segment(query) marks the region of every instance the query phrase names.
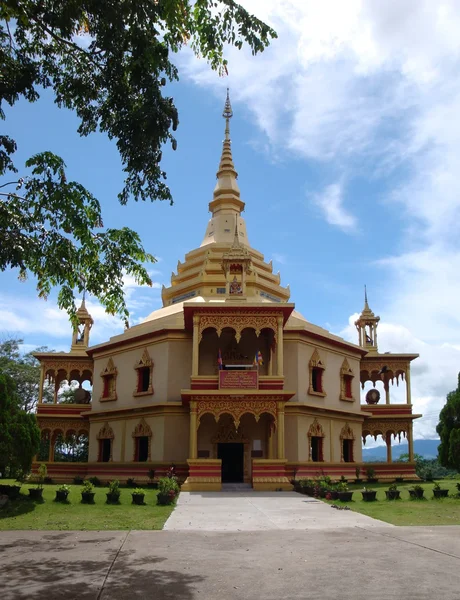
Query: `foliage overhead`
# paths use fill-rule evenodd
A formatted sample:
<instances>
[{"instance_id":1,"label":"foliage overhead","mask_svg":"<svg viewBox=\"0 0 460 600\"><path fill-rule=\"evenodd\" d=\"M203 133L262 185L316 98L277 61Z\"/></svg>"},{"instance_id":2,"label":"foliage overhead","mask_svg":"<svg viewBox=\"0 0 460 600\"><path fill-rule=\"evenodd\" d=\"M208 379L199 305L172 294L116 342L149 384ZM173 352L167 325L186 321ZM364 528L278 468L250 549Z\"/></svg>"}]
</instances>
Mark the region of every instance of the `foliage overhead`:
<instances>
[{"instance_id":1,"label":"foliage overhead","mask_svg":"<svg viewBox=\"0 0 460 600\"><path fill-rule=\"evenodd\" d=\"M161 167L162 146L169 142L174 150L178 144L173 134L179 122L173 99L166 92L166 82L178 80L178 70L170 57L186 45L221 74L228 70L223 48L228 44L241 48L245 42L254 54L264 50L276 33L232 0L67 0L59 3L48 0L4 0L0 6L0 118L5 118L4 103L13 106L21 97L32 103L38 99L43 88L51 88L57 105L75 111L80 120L78 131L82 137L100 130L116 141L125 174L124 186L117 197L123 205L131 198L137 200L173 200ZM54 285L60 288L58 303L75 318L74 291L86 289L100 300L108 312L129 318L123 292L122 271L132 274L140 284L152 284L144 263L154 260L144 249L137 234L129 229L100 231L103 225L100 205L90 192L76 182L67 182L64 161L46 150L28 160L26 166L33 170L31 176L0 185L0 269L19 268L21 278L30 272L37 278L39 295L46 296ZM12 160L17 144L10 136L0 135L0 176L17 170ZM14 192L2 190L11 183L17 186Z\"/></svg>"},{"instance_id":2,"label":"foliage overhead","mask_svg":"<svg viewBox=\"0 0 460 600\"><path fill-rule=\"evenodd\" d=\"M440 437L441 442L438 449L440 463L444 466L452 468L460 472L460 374L459 372L457 389L447 394L446 403L442 409L439 416L439 421L436 430Z\"/></svg>"}]
</instances>

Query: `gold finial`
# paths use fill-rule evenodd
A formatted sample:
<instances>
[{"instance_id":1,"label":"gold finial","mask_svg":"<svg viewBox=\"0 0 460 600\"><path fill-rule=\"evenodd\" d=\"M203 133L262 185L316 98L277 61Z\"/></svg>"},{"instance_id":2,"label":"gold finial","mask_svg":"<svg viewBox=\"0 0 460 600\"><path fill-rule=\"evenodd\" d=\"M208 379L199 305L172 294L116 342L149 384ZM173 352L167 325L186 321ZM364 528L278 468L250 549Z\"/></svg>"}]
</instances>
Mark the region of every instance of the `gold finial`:
<instances>
[{"instance_id":1,"label":"gold finial","mask_svg":"<svg viewBox=\"0 0 460 600\"><path fill-rule=\"evenodd\" d=\"M365 308L369 309L367 295L367 287L368 286L364 285L365 291L365 303L364 308L367 309Z\"/></svg>"},{"instance_id":2,"label":"gold finial","mask_svg":"<svg viewBox=\"0 0 460 600\"><path fill-rule=\"evenodd\" d=\"M223 112L222 115L226 120L225 135L225 140L230 140L230 130L229 121L231 117L232 119L233 114L229 94L229 88L227 88L227 94Z\"/></svg>"}]
</instances>

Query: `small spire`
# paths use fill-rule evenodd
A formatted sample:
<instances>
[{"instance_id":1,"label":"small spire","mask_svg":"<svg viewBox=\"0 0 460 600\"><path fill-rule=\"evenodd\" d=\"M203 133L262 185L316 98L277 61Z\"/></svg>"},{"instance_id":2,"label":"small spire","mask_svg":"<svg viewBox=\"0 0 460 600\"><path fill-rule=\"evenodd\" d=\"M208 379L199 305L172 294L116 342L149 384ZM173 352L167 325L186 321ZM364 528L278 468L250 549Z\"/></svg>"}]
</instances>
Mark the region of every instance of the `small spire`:
<instances>
[{"instance_id":1,"label":"small spire","mask_svg":"<svg viewBox=\"0 0 460 600\"><path fill-rule=\"evenodd\" d=\"M225 138L226 141L230 141L230 129L229 122L233 115L229 94L229 88L227 88L227 93L226 100L223 113L222 116L226 119Z\"/></svg>"},{"instance_id":2,"label":"small spire","mask_svg":"<svg viewBox=\"0 0 460 600\"><path fill-rule=\"evenodd\" d=\"M369 310L367 295L367 286L365 285L364 284L365 298L364 310Z\"/></svg>"},{"instance_id":3,"label":"small spire","mask_svg":"<svg viewBox=\"0 0 460 600\"><path fill-rule=\"evenodd\" d=\"M239 234L238 229L238 215L235 215L235 229L233 247L235 248L239 248L240 246Z\"/></svg>"}]
</instances>

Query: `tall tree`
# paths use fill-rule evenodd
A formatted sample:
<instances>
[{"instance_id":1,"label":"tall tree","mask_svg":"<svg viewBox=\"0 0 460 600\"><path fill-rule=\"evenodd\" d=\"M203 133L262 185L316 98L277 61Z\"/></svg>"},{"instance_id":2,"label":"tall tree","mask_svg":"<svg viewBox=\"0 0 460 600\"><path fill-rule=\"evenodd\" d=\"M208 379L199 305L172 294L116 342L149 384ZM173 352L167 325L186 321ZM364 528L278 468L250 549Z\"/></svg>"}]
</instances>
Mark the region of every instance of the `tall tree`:
<instances>
[{"instance_id":1,"label":"tall tree","mask_svg":"<svg viewBox=\"0 0 460 600\"><path fill-rule=\"evenodd\" d=\"M163 144L170 143L175 150L177 143L173 135L178 125L178 114L172 97L166 93L166 82L178 80L178 70L170 57L186 44L220 74L228 70L223 48L229 43L240 49L246 42L254 55L262 51L276 35L274 31L232 0L67 0L61 3L49 0L4 0L0 6L0 62L2 77L0 89L0 117L4 118L3 102L13 105L22 97L31 102L37 100L42 88L52 88L57 104L75 111L81 121L77 132L84 136L99 130L116 140L126 178L118 197L123 205L130 199L173 201L161 163ZM67 180L64 161L46 150L26 162L31 175L0 184L0 269L17 268L22 279L30 272L36 277L39 295L46 297L53 286L59 286L58 304L75 318L75 291L81 292L84 287L99 299L108 312L129 318L123 292L123 271L134 276L139 284L152 284L145 263L155 259L144 250L138 235L128 228L103 230L100 202L79 183ZM16 170L12 157L16 149L16 142L4 134L0 139L0 175ZM17 188L9 191L10 182Z\"/></svg>"},{"instance_id":2,"label":"tall tree","mask_svg":"<svg viewBox=\"0 0 460 600\"><path fill-rule=\"evenodd\" d=\"M12 338L0 341L0 372L8 375L14 380L16 387L16 395L19 408L29 413L34 411L38 400L40 380L40 370L39 361L33 356L33 352L40 352L51 351L46 347L41 347L37 348L32 352L21 354L20 347L24 340L17 338ZM44 401L53 402L53 391L50 387L44 386Z\"/></svg>"},{"instance_id":3,"label":"tall tree","mask_svg":"<svg viewBox=\"0 0 460 600\"><path fill-rule=\"evenodd\" d=\"M39 449L40 439L40 431L37 425L35 416L18 408L18 400L14 381L9 375L0 373L0 472L3 477L7 474L14 477L19 471L26 472L30 470L33 457Z\"/></svg>"},{"instance_id":4,"label":"tall tree","mask_svg":"<svg viewBox=\"0 0 460 600\"><path fill-rule=\"evenodd\" d=\"M439 421L436 430L440 437L441 442L438 449L439 461L443 466L452 468L460 471L460 374L459 372L457 389L447 394L446 403L440 412Z\"/></svg>"}]
</instances>

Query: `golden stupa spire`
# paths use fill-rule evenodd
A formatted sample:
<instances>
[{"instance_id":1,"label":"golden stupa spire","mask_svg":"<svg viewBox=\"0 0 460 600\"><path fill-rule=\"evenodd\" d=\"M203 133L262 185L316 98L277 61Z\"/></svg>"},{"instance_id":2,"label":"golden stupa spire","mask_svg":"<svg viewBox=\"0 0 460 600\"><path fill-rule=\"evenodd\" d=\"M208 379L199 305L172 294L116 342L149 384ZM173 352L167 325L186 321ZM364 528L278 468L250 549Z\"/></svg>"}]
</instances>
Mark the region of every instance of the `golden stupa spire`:
<instances>
[{"instance_id":1,"label":"golden stupa spire","mask_svg":"<svg viewBox=\"0 0 460 600\"><path fill-rule=\"evenodd\" d=\"M230 120L233 114L228 87L227 89L227 95L222 115L225 120L225 134L219 166L217 173L217 181L213 195L213 200L210 204L210 209L214 214L221 210L229 210L233 212L236 209L239 214L244 208L244 204L240 199L240 192L237 180L238 175L234 166L231 147L230 130Z\"/></svg>"}]
</instances>

